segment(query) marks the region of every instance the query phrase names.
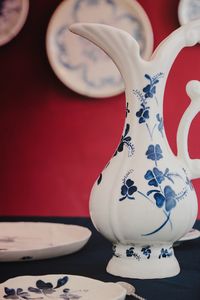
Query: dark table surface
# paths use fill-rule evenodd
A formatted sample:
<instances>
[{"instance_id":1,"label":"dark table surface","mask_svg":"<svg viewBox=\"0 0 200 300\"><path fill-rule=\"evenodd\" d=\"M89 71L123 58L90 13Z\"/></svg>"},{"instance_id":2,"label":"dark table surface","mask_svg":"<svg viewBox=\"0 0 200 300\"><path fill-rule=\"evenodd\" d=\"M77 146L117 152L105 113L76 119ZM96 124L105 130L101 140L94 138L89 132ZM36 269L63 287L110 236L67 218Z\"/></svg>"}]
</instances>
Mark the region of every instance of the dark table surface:
<instances>
[{"instance_id":1,"label":"dark table surface","mask_svg":"<svg viewBox=\"0 0 200 300\"><path fill-rule=\"evenodd\" d=\"M26 218L18 217L1 217L0 221L36 221L51 222L82 225L89 228L92 232L92 236L86 246L78 252L73 254L61 257L38 261L20 262L8 262L0 263L0 283L12 277L24 275L66 274L71 274L84 276L108 282L126 281L134 285L138 294L149 300L155 300L159 299L166 300L200 300L200 238L184 242L175 248L175 254L180 264L181 270L180 274L171 278L150 280L128 279L113 276L107 273L105 269L108 262L112 254L111 243L108 241L97 232L93 226L89 218L77 218L33 217ZM197 221L194 226L195 228L200 229L200 221ZM128 296L126 300L132 299L134 298Z\"/></svg>"}]
</instances>

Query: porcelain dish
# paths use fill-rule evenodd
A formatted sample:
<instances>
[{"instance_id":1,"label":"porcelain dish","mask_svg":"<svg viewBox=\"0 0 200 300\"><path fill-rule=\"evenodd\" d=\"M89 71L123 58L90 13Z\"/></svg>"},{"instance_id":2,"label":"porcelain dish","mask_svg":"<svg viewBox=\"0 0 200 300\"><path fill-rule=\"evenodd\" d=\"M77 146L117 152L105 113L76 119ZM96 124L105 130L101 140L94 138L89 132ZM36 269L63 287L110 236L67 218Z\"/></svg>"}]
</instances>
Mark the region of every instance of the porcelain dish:
<instances>
[{"instance_id":1,"label":"porcelain dish","mask_svg":"<svg viewBox=\"0 0 200 300\"><path fill-rule=\"evenodd\" d=\"M1 46L7 43L15 37L19 32L22 28L26 20L28 14L29 6L29 1L27 0L1 0L0 3L0 46Z\"/></svg>"},{"instance_id":2,"label":"porcelain dish","mask_svg":"<svg viewBox=\"0 0 200 300\"><path fill-rule=\"evenodd\" d=\"M46 44L48 58L51 66L58 78L67 86L78 93L86 96L98 98L113 96L118 94L124 91L124 85L120 74L113 62L101 49L81 37L73 35L68 29L71 24L78 22L83 22L102 23L114 26L125 30L136 38L141 48L141 53L144 58L148 58L151 55L153 47L153 34L150 22L144 10L136 0L72 0L64 0L58 7L52 16L47 29Z\"/></svg>"},{"instance_id":3,"label":"porcelain dish","mask_svg":"<svg viewBox=\"0 0 200 300\"><path fill-rule=\"evenodd\" d=\"M178 16L180 24L183 25L193 20L200 19L200 1L198 0L180 0L178 8Z\"/></svg>"},{"instance_id":4,"label":"porcelain dish","mask_svg":"<svg viewBox=\"0 0 200 300\"><path fill-rule=\"evenodd\" d=\"M19 261L43 259L70 254L79 250L86 244L91 235L91 231L87 228L81 226L52 223L38 222L0 222L0 261Z\"/></svg>"},{"instance_id":5,"label":"porcelain dish","mask_svg":"<svg viewBox=\"0 0 200 300\"><path fill-rule=\"evenodd\" d=\"M17 277L10 279L0 285L0 299L22 299L31 300L38 299L42 300L49 299L61 299L70 300L74 299L87 300L124 300L126 295L126 290L122 286L115 283L106 283L90 278L72 275L58 274L54 275L32 276L27 276Z\"/></svg>"},{"instance_id":6,"label":"porcelain dish","mask_svg":"<svg viewBox=\"0 0 200 300\"><path fill-rule=\"evenodd\" d=\"M200 231L194 228L192 228L188 233L178 240L180 242L188 241L191 240L196 239L200 237Z\"/></svg>"}]
</instances>

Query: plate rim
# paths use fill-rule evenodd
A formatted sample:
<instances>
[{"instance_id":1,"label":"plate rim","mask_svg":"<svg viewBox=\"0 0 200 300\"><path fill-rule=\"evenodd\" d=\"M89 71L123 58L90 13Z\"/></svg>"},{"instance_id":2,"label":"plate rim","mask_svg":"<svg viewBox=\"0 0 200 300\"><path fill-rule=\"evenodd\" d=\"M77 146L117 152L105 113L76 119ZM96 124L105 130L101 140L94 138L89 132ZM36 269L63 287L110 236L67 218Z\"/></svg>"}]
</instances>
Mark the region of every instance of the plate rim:
<instances>
[{"instance_id":1,"label":"plate rim","mask_svg":"<svg viewBox=\"0 0 200 300\"><path fill-rule=\"evenodd\" d=\"M54 20L57 19L57 14L58 16L61 9L67 4L68 0L63 0L56 8L51 16L47 27L45 41L45 45L48 61L53 71L56 76L65 86L69 88L73 91L83 96L94 98L102 98L113 97L118 95L124 92L125 88L123 83L117 88L112 89L111 93L106 92L98 94L98 91L90 90L87 88L85 89L79 88L67 78L71 76L63 76L59 70L60 69L54 59L54 54L50 51L51 45L51 33L53 26ZM142 22L144 28L144 32L145 38L147 42L147 46L145 49L145 53L144 60L150 57L153 51L154 43L154 38L153 29L149 17L141 4L136 0L123 0L123 5L127 4L131 6L133 10L137 12L139 17ZM115 0L118 1L120 0ZM70 24L71 25L74 23Z\"/></svg>"},{"instance_id":2,"label":"plate rim","mask_svg":"<svg viewBox=\"0 0 200 300\"><path fill-rule=\"evenodd\" d=\"M10 224L8 225L18 224L23 225L28 223L30 225L44 225L44 224L53 226L72 227L85 231L86 234L85 234L84 238L68 243L64 242L62 244L54 245L50 247L40 247L32 249L31 248L27 249L20 249L8 250L10 249L3 251L2 249L0 252L0 262L7 261L23 261L22 257L26 256L29 257L33 253L37 254L38 253L42 255L43 257L43 252L51 250L56 251L63 250L63 251L67 248L65 247L70 247L74 245L81 244L81 246L76 250L66 254L66 255L74 253L78 251L86 245L92 234L92 231L87 227L79 225L74 224L70 224L60 223L51 222L29 221L15 221L11 222L0 222L0 226L1 228L1 224ZM32 258L29 260L35 260L35 259L39 260L53 257L62 256L59 254L48 254L43 258L38 258L36 254L36 258ZM14 258L3 260L4 256L2 255L6 255L6 257L10 255L14 255L14 253L17 257L20 253L21 258L21 259L17 258L13 259Z\"/></svg>"}]
</instances>

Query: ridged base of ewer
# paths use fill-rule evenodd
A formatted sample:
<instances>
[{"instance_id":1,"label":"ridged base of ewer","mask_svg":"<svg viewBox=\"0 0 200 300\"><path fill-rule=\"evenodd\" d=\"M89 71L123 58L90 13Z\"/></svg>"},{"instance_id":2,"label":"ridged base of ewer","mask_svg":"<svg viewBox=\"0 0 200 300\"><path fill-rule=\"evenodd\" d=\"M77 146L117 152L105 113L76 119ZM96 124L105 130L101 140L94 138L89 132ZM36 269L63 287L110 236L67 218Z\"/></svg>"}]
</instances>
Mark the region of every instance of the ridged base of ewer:
<instances>
[{"instance_id":1,"label":"ridged base of ewer","mask_svg":"<svg viewBox=\"0 0 200 300\"><path fill-rule=\"evenodd\" d=\"M180 271L179 264L174 254L172 246L166 245L147 245L143 246L133 245L127 245L117 244L113 246L114 254L107 266L107 272L113 275L124 277L132 278L145 279L162 278L171 277L177 275Z\"/></svg>"}]
</instances>

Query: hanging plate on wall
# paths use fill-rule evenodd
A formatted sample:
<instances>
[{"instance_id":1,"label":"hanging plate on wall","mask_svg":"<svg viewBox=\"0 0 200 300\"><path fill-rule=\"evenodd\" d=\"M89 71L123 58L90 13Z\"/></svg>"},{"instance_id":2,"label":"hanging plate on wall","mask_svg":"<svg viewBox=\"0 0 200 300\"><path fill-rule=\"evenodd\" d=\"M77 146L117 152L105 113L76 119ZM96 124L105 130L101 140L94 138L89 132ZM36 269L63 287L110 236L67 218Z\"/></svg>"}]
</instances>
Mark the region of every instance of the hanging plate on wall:
<instances>
[{"instance_id":1,"label":"hanging plate on wall","mask_svg":"<svg viewBox=\"0 0 200 300\"><path fill-rule=\"evenodd\" d=\"M1 46L7 43L15 37L19 32L22 28L26 20L28 14L29 6L29 1L27 0L0 0L0 46Z\"/></svg>"},{"instance_id":2,"label":"hanging plate on wall","mask_svg":"<svg viewBox=\"0 0 200 300\"><path fill-rule=\"evenodd\" d=\"M183 25L193 20L200 19L200 1L198 0L180 0L178 8L178 14L179 22L182 26Z\"/></svg>"},{"instance_id":3,"label":"hanging plate on wall","mask_svg":"<svg viewBox=\"0 0 200 300\"><path fill-rule=\"evenodd\" d=\"M119 72L112 61L104 52L87 40L70 32L68 29L71 24L78 22L86 22L101 23L117 27L126 31L132 35L138 42L141 50L141 54L143 58L149 58L152 52L153 46L153 36L151 24L144 10L136 0L64 0L55 11L49 23L47 31L46 44L48 58L51 66L58 78L67 86L78 93L86 96L99 98L113 96L118 94L124 91L124 86L123 81Z\"/></svg>"}]
</instances>

